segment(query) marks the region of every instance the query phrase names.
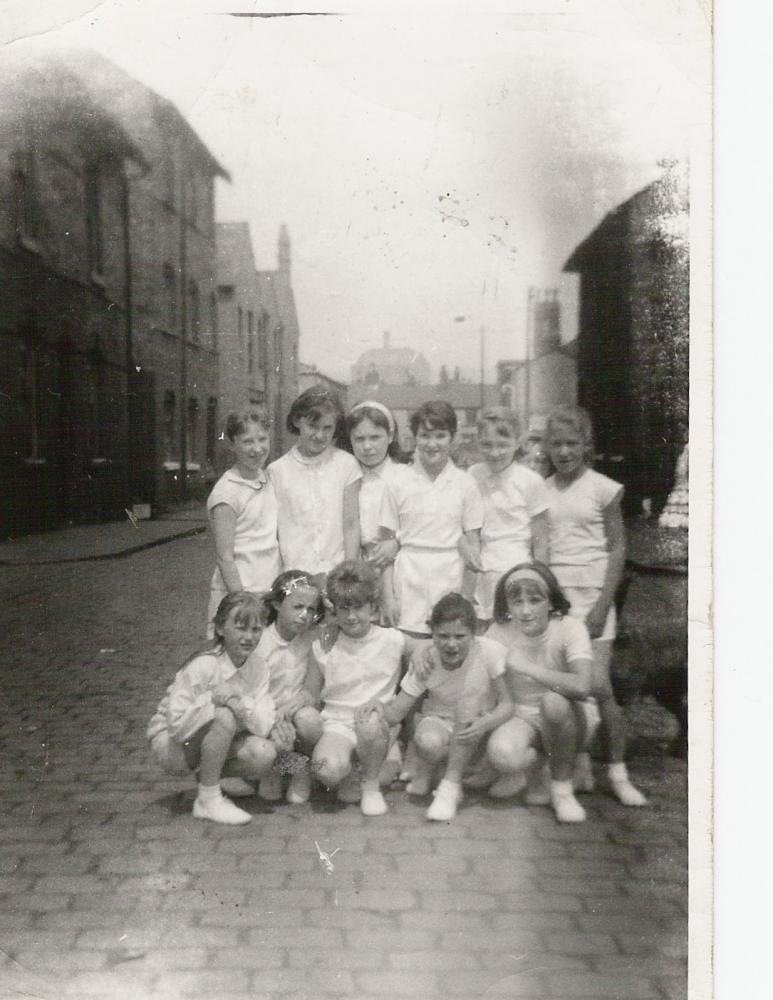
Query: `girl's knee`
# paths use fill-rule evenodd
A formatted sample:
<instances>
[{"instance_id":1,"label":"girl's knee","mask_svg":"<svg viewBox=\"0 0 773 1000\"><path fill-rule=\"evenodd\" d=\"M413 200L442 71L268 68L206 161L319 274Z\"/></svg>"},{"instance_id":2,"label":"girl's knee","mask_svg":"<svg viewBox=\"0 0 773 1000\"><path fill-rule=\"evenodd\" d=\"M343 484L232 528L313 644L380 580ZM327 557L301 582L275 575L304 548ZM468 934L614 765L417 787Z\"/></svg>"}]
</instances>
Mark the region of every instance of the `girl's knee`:
<instances>
[{"instance_id":1,"label":"girl's knee","mask_svg":"<svg viewBox=\"0 0 773 1000\"><path fill-rule=\"evenodd\" d=\"M388 725L382 720L372 714L369 720L355 724L355 731L358 744L369 745L379 742L388 743L389 735Z\"/></svg>"},{"instance_id":2,"label":"girl's knee","mask_svg":"<svg viewBox=\"0 0 773 1000\"><path fill-rule=\"evenodd\" d=\"M260 778L272 768L276 760L277 753L274 744L263 738L255 736L246 738L238 753L237 758L244 771L248 773L255 778Z\"/></svg>"},{"instance_id":3,"label":"girl's knee","mask_svg":"<svg viewBox=\"0 0 773 1000\"><path fill-rule=\"evenodd\" d=\"M216 706L214 710L214 714L211 728L217 728L225 731L231 735L235 735L238 730L238 723L233 713L230 709L223 706Z\"/></svg>"},{"instance_id":4,"label":"girl's knee","mask_svg":"<svg viewBox=\"0 0 773 1000\"><path fill-rule=\"evenodd\" d=\"M351 773L352 768L351 755L347 757L336 754L327 753L317 744L312 760L312 769L315 776L322 784L329 788L336 786Z\"/></svg>"},{"instance_id":5,"label":"girl's knee","mask_svg":"<svg viewBox=\"0 0 773 1000\"><path fill-rule=\"evenodd\" d=\"M309 744L316 744L323 734L323 726L321 717L318 710L310 706L303 708L296 712L293 718L293 722L299 739L303 742Z\"/></svg>"},{"instance_id":6,"label":"girl's knee","mask_svg":"<svg viewBox=\"0 0 773 1000\"><path fill-rule=\"evenodd\" d=\"M489 739L487 747L487 757L496 770L504 772L515 772L525 769L533 757L533 752L528 745L511 733L496 730Z\"/></svg>"},{"instance_id":7,"label":"girl's knee","mask_svg":"<svg viewBox=\"0 0 773 1000\"><path fill-rule=\"evenodd\" d=\"M163 732L155 736L151 742L151 752L155 761L166 773L178 777L190 775L191 771L182 746L171 739L167 733Z\"/></svg>"},{"instance_id":8,"label":"girl's knee","mask_svg":"<svg viewBox=\"0 0 773 1000\"><path fill-rule=\"evenodd\" d=\"M573 720L573 716L571 702L562 695L551 691L545 693L542 698L541 707L542 716L545 721L549 723L562 723L570 719Z\"/></svg>"},{"instance_id":9,"label":"girl's knee","mask_svg":"<svg viewBox=\"0 0 773 1000\"><path fill-rule=\"evenodd\" d=\"M440 761L447 755L450 741L450 734L446 734L437 727L430 727L419 725L415 734L414 740L418 753L426 759L432 762Z\"/></svg>"}]
</instances>

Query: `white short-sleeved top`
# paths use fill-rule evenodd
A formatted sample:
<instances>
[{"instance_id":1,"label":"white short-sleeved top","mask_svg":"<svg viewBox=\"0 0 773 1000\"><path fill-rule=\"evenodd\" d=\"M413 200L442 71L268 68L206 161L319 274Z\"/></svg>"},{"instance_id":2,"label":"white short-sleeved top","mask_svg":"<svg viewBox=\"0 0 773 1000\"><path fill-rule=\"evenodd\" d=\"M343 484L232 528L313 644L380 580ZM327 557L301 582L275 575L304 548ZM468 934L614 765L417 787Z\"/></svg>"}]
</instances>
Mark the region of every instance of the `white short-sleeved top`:
<instances>
[{"instance_id":1,"label":"white short-sleeved top","mask_svg":"<svg viewBox=\"0 0 773 1000\"><path fill-rule=\"evenodd\" d=\"M456 549L463 533L482 528L484 516L483 501L475 481L469 473L460 469L450 460L434 480L428 475L419 461L415 460L408 468L410 474L391 484L384 492L380 518L381 526L396 533L403 549L411 547L441 550Z\"/></svg>"},{"instance_id":2,"label":"white short-sleeved top","mask_svg":"<svg viewBox=\"0 0 773 1000\"><path fill-rule=\"evenodd\" d=\"M278 508L278 533L281 556L285 569L299 569L311 574L327 572L344 559L343 512L343 497L345 488L362 477L359 464L351 454L330 446L322 455L307 458L294 445L288 452L270 465L267 471L276 493Z\"/></svg>"},{"instance_id":3,"label":"white short-sleeved top","mask_svg":"<svg viewBox=\"0 0 773 1000\"><path fill-rule=\"evenodd\" d=\"M256 735L264 737L270 733L276 718L275 705L269 690L269 670L256 648L240 668L236 668L226 652L218 649L197 656L178 671L173 682L168 688L148 726L147 733L149 739L165 730L172 738L181 743L188 739L213 719L215 710L212 694L222 683L237 678L243 690L240 700L248 730Z\"/></svg>"},{"instance_id":4,"label":"white short-sleeved top","mask_svg":"<svg viewBox=\"0 0 773 1000\"><path fill-rule=\"evenodd\" d=\"M329 718L351 719L355 710L370 701L377 699L385 703L394 693L400 676L401 660L405 647L405 637L400 630L373 625L363 638L356 639L339 632L334 644L328 652L324 653L318 640L313 643L312 650L323 677L321 697L325 714Z\"/></svg>"},{"instance_id":5,"label":"white short-sleeved top","mask_svg":"<svg viewBox=\"0 0 773 1000\"><path fill-rule=\"evenodd\" d=\"M505 647L511 661L514 657L523 657L525 662L559 672L570 672L570 662L580 660L592 660L592 652L589 634L585 624L578 619L569 617L553 618L549 620L547 629L541 636L533 637L527 636L513 623L501 624L494 622L487 631L485 637ZM516 671L508 664L508 682L516 705L539 706L543 695L548 689L538 681Z\"/></svg>"},{"instance_id":6,"label":"white short-sleeved top","mask_svg":"<svg viewBox=\"0 0 773 1000\"><path fill-rule=\"evenodd\" d=\"M562 586L602 588L608 562L608 547L603 514L611 503L623 493L622 485L591 469L587 469L567 487L557 484L555 475L548 478L545 483L548 498L550 559L550 565Z\"/></svg>"},{"instance_id":7,"label":"white short-sleeved top","mask_svg":"<svg viewBox=\"0 0 773 1000\"><path fill-rule=\"evenodd\" d=\"M421 711L426 715L433 715L446 719L466 722L494 708L496 704L496 694L490 682L505 673L506 650L497 642L492 641L485 637L476 637L473 641L470 651L460 667L454 670L444 668L435 648L431 649L429 654L434 662L434 668L425 683L419 682L412 664L401 684L401 689L413 697L419 697L427 690L428 696Z\"/></svg>"},{"instance_id":8,"label":"white short-sleeved top","mask_svg":"<svg viewBox=\"0 0 773 1000\"><path fill-rule=\"evenodd\" d=\"M222 475L209 494L207 508L211 519L214 508L223 503L236 513L234 537L234 558L244 589L257 592L269 589L280 570L277 530L278 525L277 504L274 488L263 471L254 479L245 479L238 472L237 468L233 467ZM226 590L220 570L216 566L212 580L212 587Z\"/></svg>"},{"instance_id":9,"label":"white short-sleeved top","mask_svg":"<svg viewBox=\"0 0 773 1000\"><path fill-rule=\"evenodd\" d=\"M274 622L264 629L256 651L267 663L270 674L270 692L278 709L282 709L300 694L304 684L311 656L312 636L305 632L288 640L282 639Z\"/></svg>"},{"instance_id":10,"label":"white short-sleeved top","mask_svg":"<svg viewBox=\"0 0 773 1000\"><path fill-rule=\"evenodd\" d=\"M487 463L483 462L472 466L468 471L476 481L483 500L485 513L481 538L481 560L484 571L503 571L531 558L531 519L547 510L548 503L544 480L529 468L514 462L500 472L492 472Z\"/></svg>"},{"instance_id":11,"label":"white short-sleeved top","mask_svg":"<svg viewBox=\"0 0 773 1000\"><path fill-rule=\"evenodd\" d=\"M361 543L363 547L379 539L380 532L380 514L385 490L411 476L409 466L395 462L388 456L385 461L375 469L363 468L359 500Z\"/></svg>"}]
</instances>

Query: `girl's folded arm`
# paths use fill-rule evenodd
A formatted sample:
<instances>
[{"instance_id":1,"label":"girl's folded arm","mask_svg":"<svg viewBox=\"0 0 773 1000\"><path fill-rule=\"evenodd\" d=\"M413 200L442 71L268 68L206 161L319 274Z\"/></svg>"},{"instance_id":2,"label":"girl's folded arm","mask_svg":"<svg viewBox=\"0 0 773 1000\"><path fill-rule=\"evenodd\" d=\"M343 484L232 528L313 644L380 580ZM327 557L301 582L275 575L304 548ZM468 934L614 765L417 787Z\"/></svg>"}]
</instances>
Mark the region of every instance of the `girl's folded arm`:
<instances>
[{"instance_id":1,"label":"girl's folded arm","mask_svg":"<svg viewBox=\"0 0 773 1000\"><path fill-rule=\"evenodd\" d=\"M497 728L512 717L514 710L514 706L505 673L490 680L497 697L495 708L486 715L486 729L491 731Z\"/></svg>"},{"instance_id":2,"label":"girl's folded arm","mask_svg":"<svg viewBox=\"0 0 773 1000\"><path fill-rule=\"evenodd\" d=\"M416 701L416 696L410 694L403 690L401 690L383 705L383 712L384 718L389 726L396 725L402 721Z\"/></svg>"},{"instance_id":3,"label":"girl's folded arm","mask_svg":"<svg viewBox=\"0 0 773 1000\"><path fill-rule=\"evenodd\" d=\"M214 718L215 710L211 689L195 661L179 671L169 690L169 698L167 706L167 727L171 737L182 743Z\"/></svg>"},{"instance_id":4,"label":"girl's folded arm","mask_svg":"<svg viewBox=\"0 0 773 1000\"><path fill-rule=\"evenodd\" d=\"M508 669L532 678L542 684L547 688L571 700L583 700L589 696L591 687L591 669L592 661L588 659L573 659L568 662L568 672L554 670L522 660L515 651L511 650L507 658Z\"/></svg>"},{"instance_id":5,"label":"girl's folded arm","mask_svg":"<svg viewBox=\"0 0 773 1000\"><path fill-rule=\"evenodd\" d=\"M323 676L319 665L313 655L310 656L303 687L309 696L311 705L318 705L320 702L323 683Z\"/></svg>"},{"instance_id":6,"label":"girl's folded arm","mask_svg":"<svg viewBox=\"0 0 773 1000\"><path fill-rule=\"evenodd\" d=\"M361 533L359 515L359 496L361 480L359 479L345 486L343 493L343 509L342 514L345 560L356 560L360 557Z\"/></svg>"}]
</instances>

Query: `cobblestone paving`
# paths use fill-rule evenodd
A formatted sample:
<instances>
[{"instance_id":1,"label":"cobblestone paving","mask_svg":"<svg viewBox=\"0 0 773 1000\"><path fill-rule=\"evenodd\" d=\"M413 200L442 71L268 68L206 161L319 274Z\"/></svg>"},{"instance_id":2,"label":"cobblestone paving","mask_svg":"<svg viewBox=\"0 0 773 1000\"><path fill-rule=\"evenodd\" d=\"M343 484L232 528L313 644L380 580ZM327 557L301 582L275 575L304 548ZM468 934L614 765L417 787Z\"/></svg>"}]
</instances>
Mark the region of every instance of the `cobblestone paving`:
<instances>
[{"instance_id":1,"label":"cobblestone paving","mask_svg":"<svg viewBox=\"0 0 773 1000\"><path fill-rule=\"evenodd\" d=\"M2 820L0 834L0 1000L13 997L252 1000L292 998L508 997L540 999L682 1000L686 995L686 767L651 748L631 760L631 772L653 801L647 810L626 810L601 791L587 798L589 822L575 827L558 826L549 810L497 804L471 795L452 825L428 824L422 816L427 803L390 790L390 815L370 820L324 796L305 806L269 806L257 799L242 800L256 816L246 828L220 828L191 818L193 785L160 775L149 761L144 744L144 728L165 684L185 656L199 645L211 559L207 538L193 536L114 562L6 569L0 588L7 623L0 640L2 692ZM333 856L334 872L321 865L315 843Z\"/></svg>"}]
</instances>

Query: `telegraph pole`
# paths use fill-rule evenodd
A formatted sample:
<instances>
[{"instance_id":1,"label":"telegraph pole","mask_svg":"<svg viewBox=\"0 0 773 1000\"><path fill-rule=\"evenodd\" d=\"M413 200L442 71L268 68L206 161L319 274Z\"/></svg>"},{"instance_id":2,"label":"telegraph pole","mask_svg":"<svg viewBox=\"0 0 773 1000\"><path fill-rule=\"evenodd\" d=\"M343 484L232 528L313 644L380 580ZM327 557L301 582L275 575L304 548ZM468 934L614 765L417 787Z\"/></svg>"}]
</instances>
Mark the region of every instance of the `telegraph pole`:
<instances>
[{"instance_id":1,"label":"telegraph pole","mask_svg":"<svg viewBox=\"0 0 773 1000\"><path fill-rule=\"evenodd\" d=\"M181 331L180 408L180 466L179 471L180 477L179 490L180 500L184 502L187 498L187 243L186 220L186 157L183 156L181 175L181 202L179 251L180 255Z\"/></svg>"}]
</instances>

